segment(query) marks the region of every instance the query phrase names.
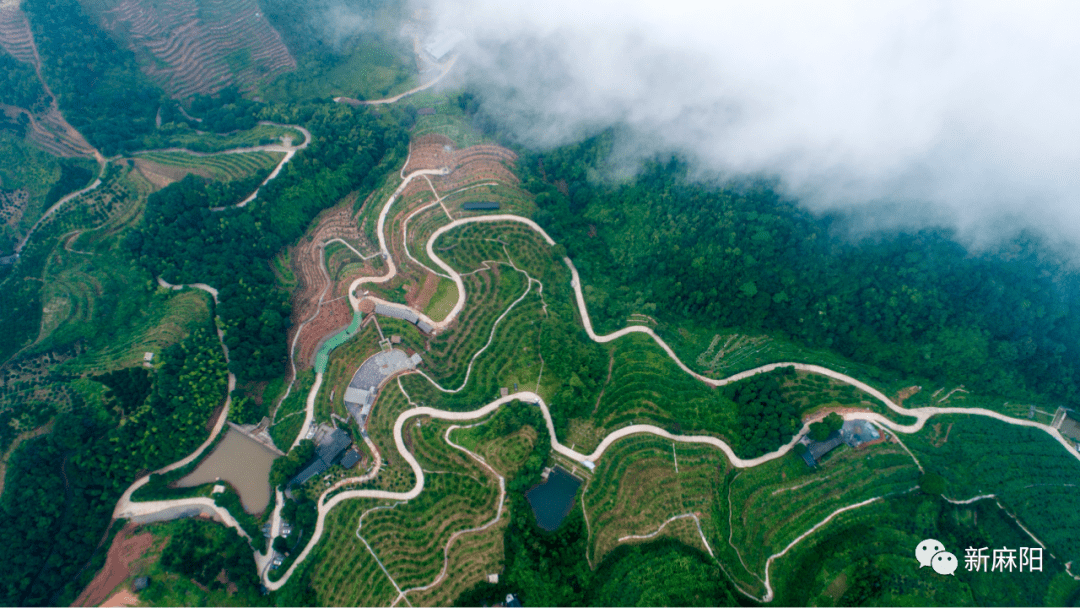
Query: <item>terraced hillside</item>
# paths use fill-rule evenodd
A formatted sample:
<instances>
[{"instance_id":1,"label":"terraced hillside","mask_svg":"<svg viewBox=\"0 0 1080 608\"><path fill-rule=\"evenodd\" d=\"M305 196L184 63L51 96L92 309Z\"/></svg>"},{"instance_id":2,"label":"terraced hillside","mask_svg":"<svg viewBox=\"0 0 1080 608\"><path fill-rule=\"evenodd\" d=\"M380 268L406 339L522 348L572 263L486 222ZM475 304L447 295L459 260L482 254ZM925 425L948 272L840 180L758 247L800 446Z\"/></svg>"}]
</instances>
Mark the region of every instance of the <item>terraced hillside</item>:
<instances>
[{"instance_id":1,"label":"terraced hillside","mask_svg":"<svg viewBox=\"0 0 1080 608\"><path fill-rule=\"evenodd\" d=\"M31 108L4 107L3 111L12 117L23 113L29 118L28 139L43 149L59 156L83 156L93 154L94 150L81 135L70 126L59 112L55 99L45 82L41 82L48 97ZM28 19L15 0L4 0L0 5L0 47L17 60L31 65L41 80L41 63Z\"/></svg>"},{"instance_id":2,"label":"terraced hillside","mask_svg":"<svg viewBox=\"0 0 1080 608\"><path fill-rule=\"evenodd\" d=\"M99 16L105 28L122 37L139 59L145 72L173 97L182 99L197 94L212 94L227 86L234 85L248 92L259 83L295 68L297 64L277 32L267 21L254 0L168 0L159 3L142 0L120 0L106 3L107 7Z\"/></svg>"}]
</instances>

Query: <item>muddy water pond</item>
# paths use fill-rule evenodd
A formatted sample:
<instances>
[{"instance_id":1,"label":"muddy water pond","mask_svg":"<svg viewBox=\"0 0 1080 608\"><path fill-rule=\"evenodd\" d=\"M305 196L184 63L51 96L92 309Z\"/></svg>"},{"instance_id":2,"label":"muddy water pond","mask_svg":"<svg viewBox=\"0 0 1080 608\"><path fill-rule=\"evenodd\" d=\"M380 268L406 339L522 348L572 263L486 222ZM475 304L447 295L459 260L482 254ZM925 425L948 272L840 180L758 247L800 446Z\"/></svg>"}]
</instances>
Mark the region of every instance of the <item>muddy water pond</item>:
<instances>
[{"instance_id":1,"label":"muddy water pond","mask_svg":"<svg viewBox=\"0 0 1080 608\"><path fill-rule=\"evenodd\" d=\"M259 513L267 507L270 497L269 473L276 454L266 447L235 429L230 429L217 447L194 471L177 482L178 487L190 487L220 480L231 484L239 494L244 508L248 513Z\"/></svg>"},{"instance_id":2,"label":"muddy water pond","mask_svg":"<svg viewBox=\"0 0 1080 608\"><path fill-rule=\"evenodd\" d=\"M526 493L526 497L532 508L537 524L548 532L557 529L572 508L575 495L582 482L568 472L556 466L551 472L545 482L534 487Z\"/></svg>"}]
</instances>

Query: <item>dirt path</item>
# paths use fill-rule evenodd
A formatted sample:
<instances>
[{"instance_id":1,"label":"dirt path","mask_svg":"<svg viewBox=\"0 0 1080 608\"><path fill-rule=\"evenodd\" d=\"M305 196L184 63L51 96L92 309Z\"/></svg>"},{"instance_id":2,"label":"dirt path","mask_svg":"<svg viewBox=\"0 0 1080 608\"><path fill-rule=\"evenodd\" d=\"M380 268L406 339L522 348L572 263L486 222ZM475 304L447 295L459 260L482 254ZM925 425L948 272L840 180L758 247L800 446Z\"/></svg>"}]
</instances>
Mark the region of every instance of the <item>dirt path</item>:
<instances>
[{"instance_id":1,"label":"dirt path","mask_svg":"<svg viewBox=\"0 0 1080 608\"><path fill-rule=\"evenodd\" d=\"M129 523L115 537L108 551L105 564L102 569L81 593L72 605L77 606L100 606L112 592L130 576L129 564L144 554L153 543L153 536L147 532L139 534L133 533L138 529L137 525Z\"/></svg>"},{"instance_id":2,"label":"dirt path","mask_svg":"<svg viewBox=\"0 0 1080 608\"><path fill-rule=\"evenodd\" d=\"M359 100L347 97L335 97L334 101L338 103L344 103L355 106L364 105L381 105L394 103L405 97L425 90L432 87L443 79L451 70L457 60L456 55L440 66L442 71L436 78L426 83L395 96L377 100Z\"/></svg>"}]
</instances>

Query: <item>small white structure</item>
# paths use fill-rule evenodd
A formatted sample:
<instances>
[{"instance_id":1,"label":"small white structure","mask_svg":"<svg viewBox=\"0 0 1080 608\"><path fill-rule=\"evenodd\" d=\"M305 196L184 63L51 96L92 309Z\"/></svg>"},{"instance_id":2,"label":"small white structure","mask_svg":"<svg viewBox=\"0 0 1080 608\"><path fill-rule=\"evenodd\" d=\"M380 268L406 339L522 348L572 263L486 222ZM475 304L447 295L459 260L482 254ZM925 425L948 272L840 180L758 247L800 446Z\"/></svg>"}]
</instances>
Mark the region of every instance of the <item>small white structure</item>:
<instances>
[{"instance_id":1,"label":"small white structure","mask_svg":"<svg viewBox=\"0 0 1080 608\"><path fill-rule=\"evenodd\" d=\"M456 47L461 42L465 39L465 35L458 31L449 30L439 32L424 43L423 48L435 61L440 61Z\"/></svg>"},{"instance_id":2,"label":"small white structure","mask_svg":"<svg viewBox=\"0 0 1080 608\"><path fill-rule=\"evenodd\" d=\"M148 363L152 361L154 357L154 353L148 351L144 353L144 362Z\"/></svg>"},{"instance_id":3,"label":"small white structure","mask_svg":"<svg viewBox=\"0 0 1080 608\"><path fill-rule=\"evenodd\" d=\"M212 493L213 494L223 493L225 490L225 486L220 484L216 484L218 485L213 486Z\"/></svg>"},{"instance_id":4,"label":"small white structure","mask_svg":"<svg viewBox=\"0 0 1080 608\"><path fill-rule=\"evenodd\" d=\"M488 574L487 579L488 582L492 584L497 584L499 580L499 574L495 573L491 573L493 574Z\"/></svg>"}]
</instances>

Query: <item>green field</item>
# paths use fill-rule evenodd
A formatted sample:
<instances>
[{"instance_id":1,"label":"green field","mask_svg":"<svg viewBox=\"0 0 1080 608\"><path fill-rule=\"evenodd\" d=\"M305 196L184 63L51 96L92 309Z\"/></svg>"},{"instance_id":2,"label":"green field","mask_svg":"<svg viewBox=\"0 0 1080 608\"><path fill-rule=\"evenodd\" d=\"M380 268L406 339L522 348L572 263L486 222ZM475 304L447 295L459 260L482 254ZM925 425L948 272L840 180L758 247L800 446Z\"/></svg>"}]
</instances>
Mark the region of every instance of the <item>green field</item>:
<instances>
[{"instance_id":1,"label":"green field","mask_svg":"<svg viewBox=\"0 0 1080 608\"><path fill-rule=\"evenodd\" d=\"M361 99L376 99L392 96L415 87L419 84L411 48L407 43L371 38L360 44L349 54L328 65L322 57L307 56L299 58L300 65L296 71L284 74L261 88L261 95L269 101L279 101L343 96Z\"/></svg>"},{"instance_id":2,"label":"green field","mask_svg":"<svg viewBox=\"0 0 1080 608\"><path fill-rule=\"evenodd\" d=\"M498 496L498 482L484 469L462 452L448 446L442 438L448 424L420 418L420 425L410 424L408 442L426 472L426 487L420 497L407 503L381 503L370 500L350 500L335 508L327 519L327 533L312 557L311 583L322 603L329 605L375 605L391 603L397 594L364 545L356 536L361 514L364 518L358 532L369 544L401 589L431 585L442 569L446 544L453 532L482 525L494 517ZM441 585L426 592L427 603L447 604L462 590L483 578L489 568L497 568L499 544L489 530L482 533L464 535L450 548L455 567L452 576Z\"/></svg>"},{"instance_id":3,"label":"green field","mask_svg":"<svg viewBox=\"0 0 1080 608\"><path fill-rule=\"evenodd\" d=\"M170 148L182 148L203 153L217 152L239 148L246 148L264 145L281 145L283 137L291 139L294 146L303 144L303 134L296 129L271 125L259 125L247 130L223 134L199 132L182 125L167 129L161 129L145 142L149 151Z\"/></svg>"},{"instance_id":4,"label":"green field","mask_svg":"<svg viewBox=\"0 0 1080 608\"><path fill-rule=\"evenodd\" d=\"M977 416L948 415L933 417L919 434L904 437L904 441L927 470L943 476L946 482L946 496L960 500L991 493L1063 562L1080 559L1080 494L1076 493L1077 480L1080 476L1080 461L1064 447L1041 430L1014 426L989 418Z\"/></svg>"}]
</instances>

